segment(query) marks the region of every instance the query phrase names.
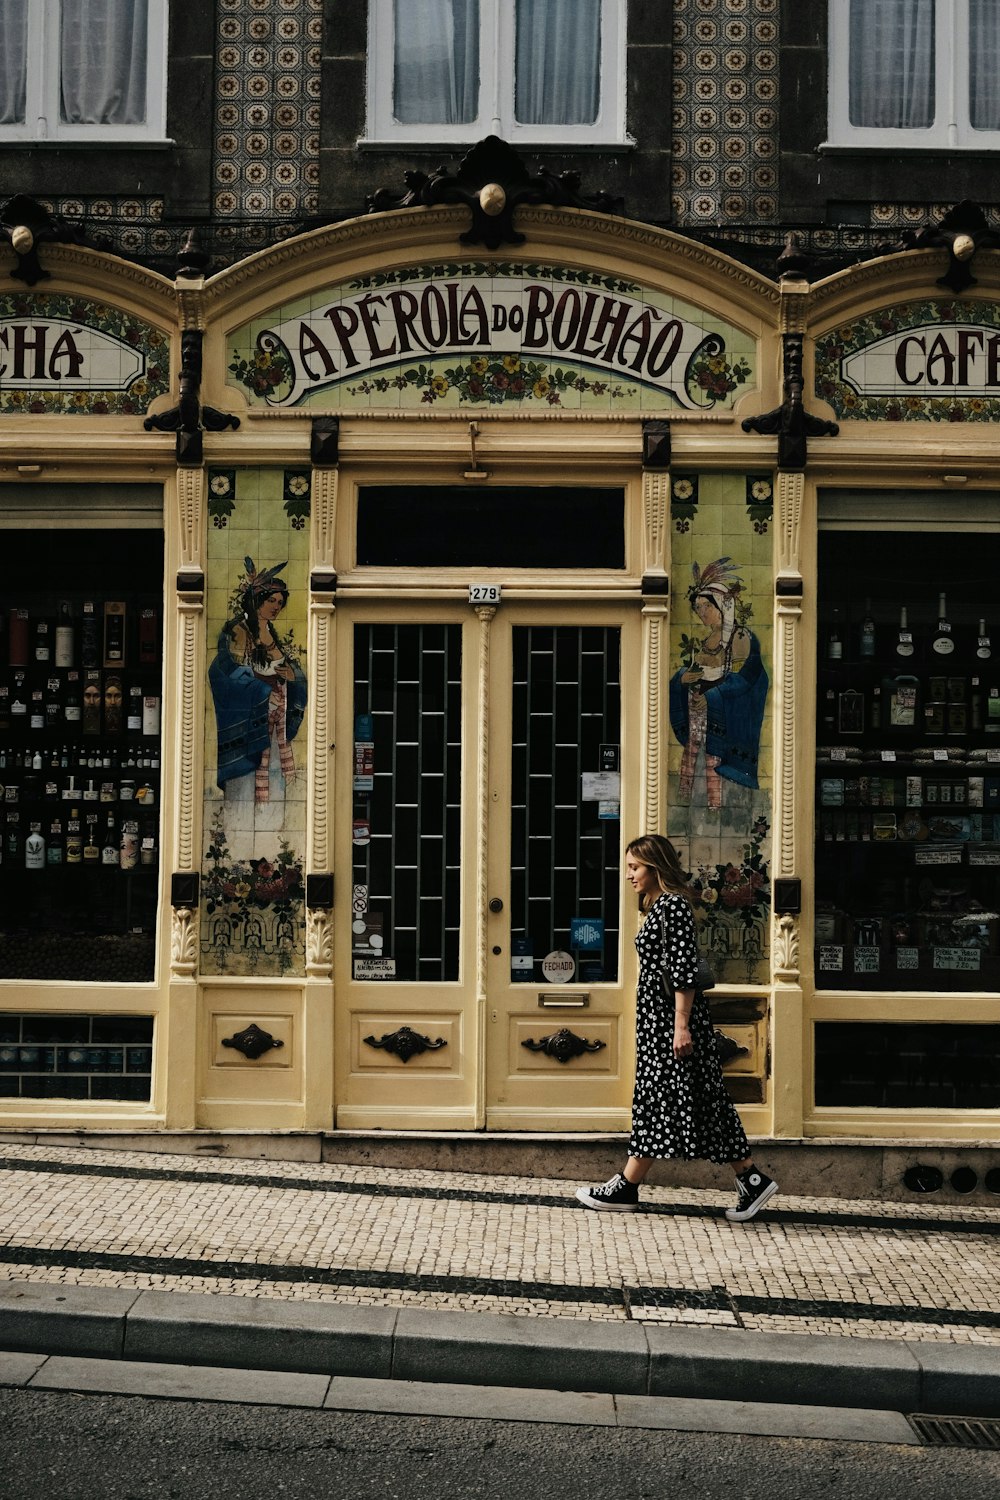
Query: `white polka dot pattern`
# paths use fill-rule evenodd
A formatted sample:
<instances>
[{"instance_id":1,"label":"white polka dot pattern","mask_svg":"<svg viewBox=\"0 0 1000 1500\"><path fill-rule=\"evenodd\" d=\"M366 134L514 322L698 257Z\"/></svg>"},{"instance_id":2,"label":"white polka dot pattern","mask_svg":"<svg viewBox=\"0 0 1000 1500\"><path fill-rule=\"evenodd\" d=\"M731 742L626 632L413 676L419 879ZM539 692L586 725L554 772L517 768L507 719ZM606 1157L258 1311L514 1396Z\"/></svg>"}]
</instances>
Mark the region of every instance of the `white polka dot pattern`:
<instances>
[{"instance_id":1,"label":"white polka dot pattern","mask_svg":"<svg viewBox=\"0 0 1000 1500\"><path fill-rule=\"evenodd\" d=\"M698 958L694 919L690 903L680 894L663 894L654 902L636 939L640 968L637 996L637 1060L629 1153L635 1157L701 1159L724 1163L742 1160L750 1155L747 1139L737 1113L725 1089L708 1004L702 992L696 991L690 1022L694 1054L686 1059L673 1058L674 1006L666 1000L662 979L665 974L674 989L690 988L696 981Z\"/></svg>"}]
</instances>

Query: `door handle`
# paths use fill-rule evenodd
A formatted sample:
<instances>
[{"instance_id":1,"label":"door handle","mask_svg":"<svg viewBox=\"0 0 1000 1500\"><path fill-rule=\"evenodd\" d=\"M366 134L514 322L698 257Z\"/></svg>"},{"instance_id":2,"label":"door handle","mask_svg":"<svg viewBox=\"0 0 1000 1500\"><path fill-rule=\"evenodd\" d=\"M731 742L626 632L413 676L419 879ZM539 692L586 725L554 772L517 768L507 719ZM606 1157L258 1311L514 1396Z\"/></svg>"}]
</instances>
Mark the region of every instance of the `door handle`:
<instances>
[{"instance_id":1,"label":"door handle","mask_svg":"<svg viewBox=\"0 0 1000 1500\"><path fill-rule=\"evenodd\" d=\"M488 903L490 912L494 914L498 914L503 911L503 900L497 897L493 897Z\"/></svg>"}]
</instances>

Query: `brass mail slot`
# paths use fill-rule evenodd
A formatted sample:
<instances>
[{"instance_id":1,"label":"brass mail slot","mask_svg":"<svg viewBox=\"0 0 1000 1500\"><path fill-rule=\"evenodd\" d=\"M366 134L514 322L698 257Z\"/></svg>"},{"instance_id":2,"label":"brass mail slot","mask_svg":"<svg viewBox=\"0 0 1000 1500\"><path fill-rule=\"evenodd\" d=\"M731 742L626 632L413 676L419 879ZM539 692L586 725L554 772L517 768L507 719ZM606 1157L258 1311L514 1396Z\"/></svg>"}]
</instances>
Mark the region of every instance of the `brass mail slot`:
<instances>
[{"instance_id":1,"label":"brass mail slot","mask_svg":"<svg viewBox=\"0 0 1000 1500\"><path fill-rule=\"evenodd\" d=\"M538 1004L540 1008L589 1008L589 993L566 995L555 995L550 992L539 992L538 997Z\"/></svg>"}]
</instances>

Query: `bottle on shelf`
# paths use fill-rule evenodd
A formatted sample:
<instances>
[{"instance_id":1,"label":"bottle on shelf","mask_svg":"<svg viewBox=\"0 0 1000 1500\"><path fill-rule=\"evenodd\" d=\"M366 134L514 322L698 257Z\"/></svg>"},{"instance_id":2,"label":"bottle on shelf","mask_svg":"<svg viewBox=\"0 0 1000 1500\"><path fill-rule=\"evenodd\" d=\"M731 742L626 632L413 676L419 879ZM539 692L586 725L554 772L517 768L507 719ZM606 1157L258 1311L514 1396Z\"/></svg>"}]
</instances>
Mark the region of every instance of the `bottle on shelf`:
<instances>
[{"instance_id":1,"label":"bottle on shelf","mask_svg":"<svg viewBox=\"0 0 1000 1500\"><path fill-rule=\"evenodd\" d=\"M25 869L32 870L44 869L46 865L46 844L41 832L41 825L34 821L30 826L29 834L25 841L24 856ZM8 829L10 824L8 814Z\"/></svg>"},{"instance_id":2,"label":"bottle on shelf","mask_svg":"<svg viewBox=\"0 0 1000 1500\"><path fill-rule=\"evenodd\" d=\"M954 653L955 647L955 640L952 626L947 614L946 595L942 590L939 594L938 611L938 619L931 645L932 651L938 656L948 656Z\"/></svg>"},{"instance_id":3,"label":"bottle on shelf","mask_svg":"<svg viewBox=\"0 0 1000 1500\"><path fill-rule=\"evenodd\" d=\"M976 653L977 658L981 660L987 660L991 658L992 652L990 636L987 630L987 624L985 619L980 619L978 623L978 631Z\"/></svg>"},{"instance_id":4,"label":"bottle on shelf","mask_svg":"<svg viewBox=\"0 0 1000 1500\"><path fill-rule=\"evenodd\" d=\"M62 721L63 709L61 698L61 679L57 676L51 676L47 679L45 701L46 730L53 733Z\"/></svg>"},{"instance_id":5,"label":"bottle on shelf","mask_svg":"<svg viewBox=\"0 0 1000 1500\"><path fill-rule=\"evenodd\" d=\"M861 626L859 642L859 654L861 658L869 660L874 658L876 645L874 620L872 614L870 598L866 598L864 615Z\"/></svg>"},{"instance_id":6,"label":"bottle on shelf","mask_svg":"<svg viewBox=\"0 0 1000 1500\"><path fill-rule=\"evenodd\" d=\"M89 812L86 817L86 841L83 848L83 864L92 868L100 863L101 850L97 842L97 813Z\"/></svg>"},{"instance_id":7,"label":"bottle on shelf","mask_svg":"<svg viewBox=\"0 0 1000 1500\"><path fill-rule=\"evenodd\" d=\"M908 658L914 655L915 647L912 632L909 628L908 623L907 606L902 606L900 610L900 620L895 651L898 656Z\"/></svg>"},{"instance_id":8,"label":"bottle on shelf","mask_svg":"<svg viewBox=\"0 0 1000 1500\"><path fill-rule=\"evenodd\" d=\"M43 617L36 620L34 634L33 658L36 664L46 665L50 662L52 653L49 621Z\"/></svg>"},{"instance_id":9,"label":"bottle on shelf","mask_svg":"<svg viewBox=\"0 0 1000 1500\"><path fill-rule=\"evenodd\" d=\"M64 599L59 601L57 608L57 620L55 632L55 665L61 669L68 669L74 666L75 635L70 601Z\"/></svg>"},{"instance_id":10,"label":"bottle on shelf","mask_svg":"<svg viewBox=\"0 0 1000 1500\"><path fill-rule=\"evenodd\" d=\"M64 860L63 829L61 818L57 815L52 818L49 823L46 845L46 865L51 866L63 865Z\"/></svg>"},{"instance_id":11,"label":"bottle on shelf","mask_svg":"<svg viewBox=\"0 0 1000 1500\"><path fill-rule=\"evenodd\" d=\"M64 720L67 726L78 726L81 721L82 711L79 672L71 669L67 672L66 681L66 690L63 702L63 712Z\"/></svg>"},{"instance_id":12,"label":"bottle on shelf","mask_svg":"<svg viewBox=\"0 0 1000 1500\"><path fill-rule=\"evenodd\" d=\"M920 683L916 676L903 674L887 679L883 684L883 729L895 731L914 730L918 725L918 702L920 694Z\"/></svg>"},{"instance_id":13,"label":"bottle on shelf","mask_svg":"<svg viewBox=\"0 0 1000 1500\"><path fill-rule=\"evenodd\" d=\"M29 726L32 731L40 731L45 729L46 723L45 698L44 690L40 688L31 689L29 721Z\"/></svg>"},{"instance_id":14,"label":"bottle on shelf","mask_svg":"<svg viewBox=\"0 0 1000 1500\"><path fill-rule=\"evenodd\" d=\"M72 807L66 824L65 847L65 861L67 865L78 865L82 863L83 855L83 838L79 808Z\"/></svg>"},{"instance_id":15,"label":"bottle on shelf","mask_svg":"<svg viewBox=\"0 0 1000 1500\"><path fill-rule=\"evenodd\" d=\"M101 865L118 867L120 860L120 842L115 820L114 813L109 813L107 817L105 832L101 850Z\"/></svg>"},{"instance_id":16,"label":"bottle on shelf","mask_svg":"<svg viewBox=\"0 0 1000 1500\"><path fill-rule=\"evenodd\" d=\"M827 656L829 661L840 661L843 657L843 645L839 615L839 610L835 607L832 612L832 619L830 632L827 645Z\"/></svg>"},{"instance_id":17,"label":"bottle on shelf","mask_svg":"<svg viewBox=\"0 0 1000 1500\"><path fill-rule=\"evenodd\" d=\"M122 871L131 871L137 866L139 855L139 842L138 821L134 818L126 816L123 820L121 827L119 864Z\"/></svg>"},{"instance_id":18,"label":"bottle on shelf","mask_svg":"<svg viewBox=\"0 0 1000 1500\"><path fill-rule=\"evenodd\" d=\"M133 682L129 688L126 727L128 734L138 734L142 731L143 695L141 684Z\"/></svg>"},{"instance_id":19,"label":"bottle on shelf","mask_svg":"<svg viewBox=\"0 0 1000 1500\"><path fill-rule=\"evenodd\" d=\"M29 636L29 614L26 608L16 607L9 610L8 621L8 660L11 667L28 667Z\"/></svg>"},{"instance_id":20,"label":"bottle on shelf","mask_svg":"<svg viewBox=\"0 0 1000 1500\"><path fill-rule=\"evenodd\" d=\"M93 669L100 665L100 659L97 614L94 601L85 601L82 607L81 636L81 667Z\"/></svg>"}]
</instances>

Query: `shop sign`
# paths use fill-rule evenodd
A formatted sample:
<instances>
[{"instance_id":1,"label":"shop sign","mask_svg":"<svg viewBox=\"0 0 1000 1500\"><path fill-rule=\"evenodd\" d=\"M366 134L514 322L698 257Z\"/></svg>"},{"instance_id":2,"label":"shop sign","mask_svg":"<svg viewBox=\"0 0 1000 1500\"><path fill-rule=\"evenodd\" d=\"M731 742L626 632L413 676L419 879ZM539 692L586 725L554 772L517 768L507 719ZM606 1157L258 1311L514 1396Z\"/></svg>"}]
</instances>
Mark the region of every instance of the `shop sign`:
<instances>
[{"instance_id":1,"label":"shop sign","mask_svg":"<svg viewBox=\"0 0 1000 1500\"><path fill-rule=\"evenodd\" d=\"M654 409L672 404L691 410L730 407L738 388L752 382L756 344L748 335L642 284L591 271L539 264L467 262L415 267L363 277L284 306L236 331L229 340L227 364L231 375L255 403L278 408L315 405L365 409L436 404L447 407L534 404L572 408Z\"/></svg>"},{"instance_id":2,"label":"shop sign","mask_svg":"<svg viewBox=\"0 0 1000 1500\"><path fill-rule=\"evenodd\" d=\"M882 309L841 326L816 342L816 393L832 405L839 417L879 420L996 420L1000 414L1000 306L986 302L957 303L929 301Z\"/></svg>"},{"instance_id":3,"label":"shop sign","mask_svg":"<svg viewBox=\"0 0 1000 1500\"><path fill-rule=\"evenodd\" d=\"M123 310L80 297L43 293L19 293L0 296L0 412L130 414L144 412L153 398L169 391L169 348L166 335Z\"/></svg>"}]
</instances>

